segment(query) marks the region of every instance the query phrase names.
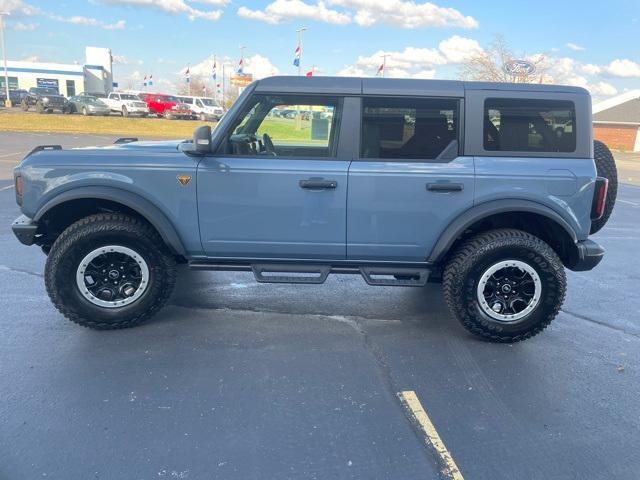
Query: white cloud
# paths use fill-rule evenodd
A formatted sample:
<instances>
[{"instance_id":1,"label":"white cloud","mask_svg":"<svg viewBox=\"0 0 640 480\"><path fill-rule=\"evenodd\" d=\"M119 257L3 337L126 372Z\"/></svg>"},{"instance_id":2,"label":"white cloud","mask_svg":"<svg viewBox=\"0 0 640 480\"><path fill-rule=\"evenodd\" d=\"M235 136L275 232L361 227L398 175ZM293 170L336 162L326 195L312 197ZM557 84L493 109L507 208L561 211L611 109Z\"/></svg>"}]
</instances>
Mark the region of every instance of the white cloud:
<instances>
[{"instance_id":1,"label":"white cloud","mask_svg":"<svg viewBox=\"0 0 640 480\"><path fill-rule=\"evenodd\" d=\"M465 16L456 9L441 7L429 2L420 3L413 0L328 0L309 3L302 0L276 0L266 6L264 10L255 10L242 5L236 13L241 17L275 24L294 19L311 19L333 24L343 25L353 22L363 27L369 27L380 23L410 29L424 27L457 27L469 29L478 28L478 23L473 17ZM326 5L343 8L343 10L330 9Z\"/></svg>"},{"instance_id":2,"label":"white cloud","mask_svg":"<svg viewBox=\"0 0 640 480\"><path fill-rule=\"evenodd\" d=\"M278 68L266 57L259 54L244 58L245 65L244 69L245 73L252 74L255 79L260 79L268 76L277 75L279 72ZM206 79L210 78L215 57L211 55L199 63L189 66L189 70L192 77L197 78ZM235 68L238 62L229 58L223 58L217 57L218 75L222 73L222 64L232 64ZM176 73L181 76L186 72L186 66ZM233 68L229 65L226 72L231 72Z\"/></svg>"},{"instance_id":3,"label":"white cloud","mask_svg":"<svg viewBox=\"0 0 640 480\"><path fill-rule=\"evenodd\" d=\"M585 49L585 47L578 45L574 43L569 42L564 45L571 50L576 51L584 51Z\"/></svg>"},{"instance_id":4,"label":"white cloud","mask_svg":"<svg viewBox=\"0 0 640 480\"><path fill-rule=\"evenodd\" d=\"M246 63L245 72L252 74L254 79L259 79L264 78L270 76L277 75L279 72L278 68L274 66L268 58L257 54L252 56L245 59Z\"/></svg>"},{"instance_id":5,"label":"white cloud","mask_svg":"<svg viewBox=\"0 0 640 480\"><path fill-rule=\"evenodd\" d=\"M592 64L585 64L581 66L582 73L583 72L589 75L596 75L601 73L602 72L602 68L600 66Z\"/></svg>"},{"instance_id":6,"label":"white cloud","mask_svg":"<svg viewBox=\"0 0 640 480\"><path fill-rule=\"evenodd\" d=\"M462 63L465 58L482 50L478 42L471 39L455 35L440 42L438 48L408 47L401 51L384 51L380 50L368 56L359 56L354 65L344 67L338 74L348 76L363 76L375 74L377 70L383 61L383 56L386 55L386 76L393 77L420 78L434 78L436 66Z\"/></svg>"},{"instance_id":7,"label":"white cloud","mask_svg":"<svg viewBox=\"0 0 640 480\"><path fill-rule=\"evenodd\" d=\"M106 23L100 20L93 18L81 16L77 16L65 17L58 15L49 15L50 18L54 20L77 25L88 26L100 28L107 30L124 30L126 23L124 20L120 20L114 23Z\"/></svg>"},{"instance_id":8,"label":"white cloud","mask_svg":"<svg viewBox=\"0 0 640 480\"><path fill-rule=\"evenodd\" d=\"M139 7L151 8L175 15L185 15L191 20L200 19L213 20L211 21L219 20L222 15L222 10L218 9L214 10L202 10L191 5L194 4L202 4L220 7L226 6L230 0L199 0L195 1L187 0L102 0L103 3L115 5L125 5Z\"/></svg>"},{"instance_id":9,"label":"white cloud","mask_svg":"<svg viewBox=\"0 0 640 480\"><path fill-rule=\"evenodd\" d=\"M22 0L0 0L0 12L4 12L9 13L13 15L23 16L29 16L36 15L40 13L40 9L36 7L30 5L26 3Z\"/></svg>"},{"instance_id":10,"label":"white cloud","mask_svg":"<svg viewBox=\"0 0 640 480\"><path fill-rule=\"evenodd\" d=\"M356 24L366 27L381 23L412 29L422 27L456 27L471 29L478 27L478 22L473 17L465 16L457 10L452 8L441 7L429 2L420 3L412 0L328 0L329 4L354 10Z\"/></svg>"},{"instance_id":11,"label":"white cloud","mask_svg":"<svg viewBox=\"0 0 640 480\"><path fill-rule=\"evenodd\" d=\"M137 65L141 65L145 62L141 61L143 60L131 59L124 55L112 55L113 61L114 64L127 65L135 64Z\"/></svg>"},{"instance_id":12,"label":"white cloud","mask_svg":"<svg viewBox=\"0 0 640 480\"><path fill-rule=\"evenodd\" d=\"M482 49L477 41L467 38L455 35L439 43L439 49L447 59L448 63L460 63L470 56L482 51Z\"/></svg>"},{"instance_id":13,"label":"white cloud","mask_svg":"<svg viewBox=\"0 0 640 480\"><path fill-rule=\"evenodd\" d=\"M39 25L40 24L34 23L30 23L16 22L8 25L8 27L16 31L32 31L36 29Z\"/></svg>"},{"instance_id":14,"label":"white cloud","mask_svg":"<svg viewBox=\"0 0 640 480\"><path fill-rule=\"evenodd\" d=\"M592 95L597 96L612 96L617 94L618 90L611 84L607 82L601 81L596 83L590 84L587 88L591 91Z\"/></svg>"},{"instance_id":15,"label":"white cloud","mask_svg":"<svg viewBox=\"0 0 640 480\"><path fill-rule=\"evenodd\" d=\"M622 77L640 77L640 63L638 63L628 59L616 59L611 61L608 66L604 67L604 70L609 74L613 76Z\"/></svg>"},{"instance_id":16,"label":"white cloud","mask_svg":"<svg viewBox=\"0 0 640 480\"><path fill-rule=\"evenodd\" d=\"M349 23L351 19L349 15L327 8L324 2L319 2L315 4L308 4L300 0L275 0L263 10L253 10L243 6L238 9L237 14L241 17L249 19L257 20L272 24L278 24L285 20L300 19L311 19L328 23L341 25Z\"/></svg>"},{"instance_id":17,"label":"white cloud","mask_svg":"<svg viewBox=\"0 0 640 480\"><path fill-rule=\"evenodd\" d=\"M37 55L31 55L21 59L21 61L26 62L32 62L32 63L41 61Z\"/></svg>"}]
</instances>

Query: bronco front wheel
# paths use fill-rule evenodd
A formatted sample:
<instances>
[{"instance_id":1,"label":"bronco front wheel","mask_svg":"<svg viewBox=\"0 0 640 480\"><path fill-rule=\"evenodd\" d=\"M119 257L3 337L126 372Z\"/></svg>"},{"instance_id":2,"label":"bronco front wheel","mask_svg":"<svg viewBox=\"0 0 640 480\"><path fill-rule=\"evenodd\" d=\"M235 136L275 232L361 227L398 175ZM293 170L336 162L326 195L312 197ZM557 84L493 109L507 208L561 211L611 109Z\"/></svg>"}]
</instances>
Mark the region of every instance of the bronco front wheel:
<instances>
[{"instance_id":1,"label":"bronco front wheel","mask_svg":"<svg viewBox=\"0 0 640 480\"><path fill-rule=\"evenodd\" d=\"M539 333L555 318L564 300L566 285L566 279L563 264L551 247L539 238L523 231L511 229L498 229L476 235L463 243L453 255L446 266L443 275L443 285L445 300L451 313L470 332L484 339L496 342L515 342L527 339Z\"/></svg>"},{"instance_id":2,"label":"bronco front wheel","mask_svg":"<svg viewBox=\"0 0 640 480\"><path fill-rule=\"evenodd\" d=\"M151 317L167 302L175 282L175 260L166 249L158 235L152 227L136 218L119 214L97 214L82 219L68 227L55 241L48 256L45 268L45 280L47 291L56 308L71 321L95 329L114 329L134 326Z\"/></svg>"}]
</instances>

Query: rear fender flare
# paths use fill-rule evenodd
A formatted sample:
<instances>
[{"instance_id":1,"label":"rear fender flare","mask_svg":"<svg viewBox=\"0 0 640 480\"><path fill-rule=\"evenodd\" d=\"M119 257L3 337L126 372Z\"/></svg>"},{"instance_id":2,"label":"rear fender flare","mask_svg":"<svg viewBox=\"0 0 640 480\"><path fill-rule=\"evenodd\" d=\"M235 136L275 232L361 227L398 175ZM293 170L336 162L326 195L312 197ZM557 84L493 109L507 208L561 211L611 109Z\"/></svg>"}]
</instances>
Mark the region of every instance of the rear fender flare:
<instances>
[{"instance_id":1,"label":"rear fender flare","mask_svg":"<svg viewBox=\"0 0 640 480\"><path fill-rule=\"evenodd\" d=\"M500 213L517 212L523 212L539 214L552 220L565 230L572 240L574 244L578 242L577 234L572 226L558 213L549 207L542 204L531 201L518 199L504 199L485 203L475 206L461 214L457 218L451 222L440 236L428 258L428 262L432 263L436 263L442 260L448 252L455 241L468 228L475 223L483 219Z\"/></svg>"}]
</instances>

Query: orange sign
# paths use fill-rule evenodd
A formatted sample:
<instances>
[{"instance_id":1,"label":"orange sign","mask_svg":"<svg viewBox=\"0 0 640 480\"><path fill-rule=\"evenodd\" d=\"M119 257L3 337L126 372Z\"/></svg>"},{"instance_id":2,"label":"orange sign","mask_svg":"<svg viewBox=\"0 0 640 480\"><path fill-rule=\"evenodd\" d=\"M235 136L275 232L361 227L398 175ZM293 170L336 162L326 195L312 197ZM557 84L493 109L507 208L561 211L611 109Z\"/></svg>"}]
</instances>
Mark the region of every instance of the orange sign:
<instances>
[{"instance_id":1,"label":"orange sign","mask_svg":"<svg viewBox=\"0 0 640 480\"><path fill-rule=\"evenodd\" d=\"M248 74L244 74L246 75L240 75L232 76L231 79L231 84L235 86L241 87L245 87L252 83L253 79L252 75Z\"/></svg>"}]
</instances>

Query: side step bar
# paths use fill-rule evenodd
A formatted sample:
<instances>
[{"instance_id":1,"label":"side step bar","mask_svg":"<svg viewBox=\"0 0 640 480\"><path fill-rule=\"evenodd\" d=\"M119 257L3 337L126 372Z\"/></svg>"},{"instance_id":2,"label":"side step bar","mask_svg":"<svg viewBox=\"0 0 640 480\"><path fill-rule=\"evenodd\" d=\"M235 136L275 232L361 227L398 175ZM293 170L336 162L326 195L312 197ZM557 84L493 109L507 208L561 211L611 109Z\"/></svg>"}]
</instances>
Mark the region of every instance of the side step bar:
<instances>
[{"instance_id":1,"label":"side step bar","mask_svg":"<svg viewBox=\"0 0 640 480\"><path fill-rule=\"evenodd\" d=\"M321 284L323 284L330 273L339 274L360 274L369 285L376 286L409 286L420 287L427 284L431 270L427 268L380 266L330 265L285 263L262 263L258 264L226 263L211 263L194 261L189 263L189 268L193 270L226 271L239 271L252 272L257 282L263 283Z\"/></svg>"}]
</instances>

